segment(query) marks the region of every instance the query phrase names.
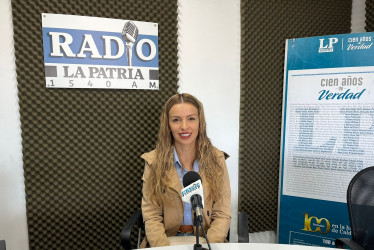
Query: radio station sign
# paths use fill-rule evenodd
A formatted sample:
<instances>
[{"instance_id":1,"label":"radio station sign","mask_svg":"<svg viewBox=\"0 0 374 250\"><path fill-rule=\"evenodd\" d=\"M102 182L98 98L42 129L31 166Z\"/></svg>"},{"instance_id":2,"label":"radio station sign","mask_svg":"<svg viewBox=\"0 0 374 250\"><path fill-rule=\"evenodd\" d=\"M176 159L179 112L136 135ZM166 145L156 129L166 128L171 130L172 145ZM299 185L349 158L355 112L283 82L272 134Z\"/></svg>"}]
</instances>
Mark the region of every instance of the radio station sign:
<instances>
[{"instance_id":1,"label":"radio station sign","mask_svg":"<svg viewBox=\"0 0 374 250\"><path fill-rule=\"evenodd\" d=\"M158 24L155 23L94 17L42 13L42 25L46 88L94 88L117 89L148 89L159 90L158 51Z\"/></svg>"}]
</instances>

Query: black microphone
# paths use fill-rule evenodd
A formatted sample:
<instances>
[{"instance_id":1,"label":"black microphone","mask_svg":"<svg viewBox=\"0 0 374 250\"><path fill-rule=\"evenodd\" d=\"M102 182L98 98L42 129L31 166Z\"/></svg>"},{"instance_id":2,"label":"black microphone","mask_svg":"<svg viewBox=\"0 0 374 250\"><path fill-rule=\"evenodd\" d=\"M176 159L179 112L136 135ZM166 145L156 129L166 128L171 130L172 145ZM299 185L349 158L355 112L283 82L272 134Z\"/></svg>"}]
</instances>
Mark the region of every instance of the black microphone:
<instances>
[{"instance_id":1,"label":"black microphone","mask_svg":"<svg viewBox=\"0 0 374 250\"><path fill-rule=\"evenodd\" d=\"M193 171L189 171L184 175L183 180L183 186L185 187L182 191L182 196L183 194L183 190L187 190L185 191L192 194L189 201L190 201L192 208L199 220L202 222L203 218L203 193L202 186L197 187L196 188L194 184L192 187L187 187L199 180L202 181L200 176L197 172Z\"/></svg>"},{"instance_id":2,"label":"black microphone","mask_svg":"<svg viewBox=\"0 0 374 250\"><path fill-rule=\"evenodd\" d=\"M126 22L122 31L122 36L123 38L126 42L127 51L128 65L131 66L132 66L132 48L138 37L138 33L139 31L137 27L133 22L129 21L127 22Z\"/></svg>"},{"instance_id":3,"label":"black microphone","mask_svg":"<svg viewBox=\"0 0 374 250\"><path fill-rule=\"evenodd\" d=\"M183 178L183 186L186 187L190 185L190 184L199 180L201 180L201 178L199 174L197 172L193 171L190 171L186 173Z\"/></svg>"}]
</instances>

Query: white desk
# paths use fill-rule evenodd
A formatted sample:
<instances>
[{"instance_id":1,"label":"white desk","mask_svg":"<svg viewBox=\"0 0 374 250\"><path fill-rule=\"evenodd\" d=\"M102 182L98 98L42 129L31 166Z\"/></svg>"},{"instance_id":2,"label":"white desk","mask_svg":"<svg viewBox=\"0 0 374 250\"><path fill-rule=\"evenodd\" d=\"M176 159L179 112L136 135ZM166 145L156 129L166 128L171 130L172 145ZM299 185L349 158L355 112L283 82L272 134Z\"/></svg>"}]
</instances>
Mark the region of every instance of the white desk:
<instances>
[{"instance_id":1,"label":"white desk","mask_svg":"<svg viewBox=\"0 0 374 250\"><path fill-rule=\"evenodd\" d=\"M330 248L318 247L308 246L294 245L280 244L258 243L215 243L211 244L211 249L214 250L323 250L332 249ZM160 250L193 250L193 244L191 245L180 245L164 247L159 247L153 248L151 249ZM203 244L203 248L204 247L208 249L206 244Z\"/></svg>"}]
</instances>

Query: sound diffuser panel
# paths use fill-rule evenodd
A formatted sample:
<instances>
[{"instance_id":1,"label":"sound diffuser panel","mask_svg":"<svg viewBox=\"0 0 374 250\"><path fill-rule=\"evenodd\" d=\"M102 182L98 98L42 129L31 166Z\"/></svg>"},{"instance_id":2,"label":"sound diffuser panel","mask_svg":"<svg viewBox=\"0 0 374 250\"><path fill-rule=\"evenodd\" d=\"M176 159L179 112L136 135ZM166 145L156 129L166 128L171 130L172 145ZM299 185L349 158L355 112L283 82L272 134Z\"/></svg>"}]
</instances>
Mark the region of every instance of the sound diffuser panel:
<instances>
[{"instance_id":1,"label":"sound diffuser panel","mask_svg":"<svg viewBox=\"0 0 374 250\"><path fill-rule=\"evenodd\" d=\"M366 9L365 7L366 13L366 26L365 28L367 32L373 32L374 30L374 2L370 0L366 0Z\"/></svg>"},{"instance_id":2,"label":"sound diffuser panel","mask_svg":"<svg viewBox=\"0 0 374 250\"><path fill-rule=\"evenodd\" d=\"M144 162L140 157L142 153L152 150L155 146L162 104L177 90L177 0L157 0L149 1L129 0L125 1L113 0L82 0L78 1L38 0L12 0L17 75L21 121L24 170L29 241L30 249L121 249L119 235L128 218L134 210L140 208L142 177ZM48 13L103 17L127 20L133 20L158 23L160 90L68 89L51 89L45 87L41 19L41 13Z\"/></svg>"},{"instance_id":3,"label":"sound diffuser panel","mask_svg":"<svg viewBox=\"0 0 374 250\"><path fill-rule=\"evenodd\" d=\"M241 88L241 102L239 166L239 210L247 212L249 217L249 227L251 232L255 232L271 230L276 230L277 218L279 166L282 110L283 80L285 45L285 40L291 38L346 33L350 33L351 7L353 2L337 0L327 1L322 0L312 1L303 0L279 1L265 0L261 1L251 0L242 0L241 5Z\"/></svg>"}]
</instances>

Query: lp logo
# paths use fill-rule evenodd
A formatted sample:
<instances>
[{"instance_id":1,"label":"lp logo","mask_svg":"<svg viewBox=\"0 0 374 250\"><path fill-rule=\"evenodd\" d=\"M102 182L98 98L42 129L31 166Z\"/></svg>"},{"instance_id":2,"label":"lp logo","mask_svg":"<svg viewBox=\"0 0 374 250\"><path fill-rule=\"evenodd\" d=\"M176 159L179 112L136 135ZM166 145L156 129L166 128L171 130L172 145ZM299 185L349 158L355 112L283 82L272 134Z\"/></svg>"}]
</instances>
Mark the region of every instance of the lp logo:
<instances>
[{"instance_id":1,"label":"lp logo","mask_svg":"<svg viewBox=\"0 0 374 250\"><path fill-rule=\"evenodd\" d=\"M304 213L305 217L304 225L304 229L301 230L305 231L314 232L318 232L323 234L327 234L330 230L330 222L325 218L320 218L320 219L314 216L308 217L308 213ZM321 228L325 228L324 231L322 230L321 229ZM324 224L326 225L321 224L324 220Z\"/></svg>"},{"instance_id":2,"label":"lp logo","mask_svg":"<svg viewBox=\"0 0 374 250\"><path fill-rule=\"evenodd\" d=\"M320 43L319 50L320 53L327 52L333 52L333 45L337 43L338 42L338 38L329 38L328 41L330 41L326 44L325 45L324 39L319 39Z\"/></svg>"}]
</instances>

